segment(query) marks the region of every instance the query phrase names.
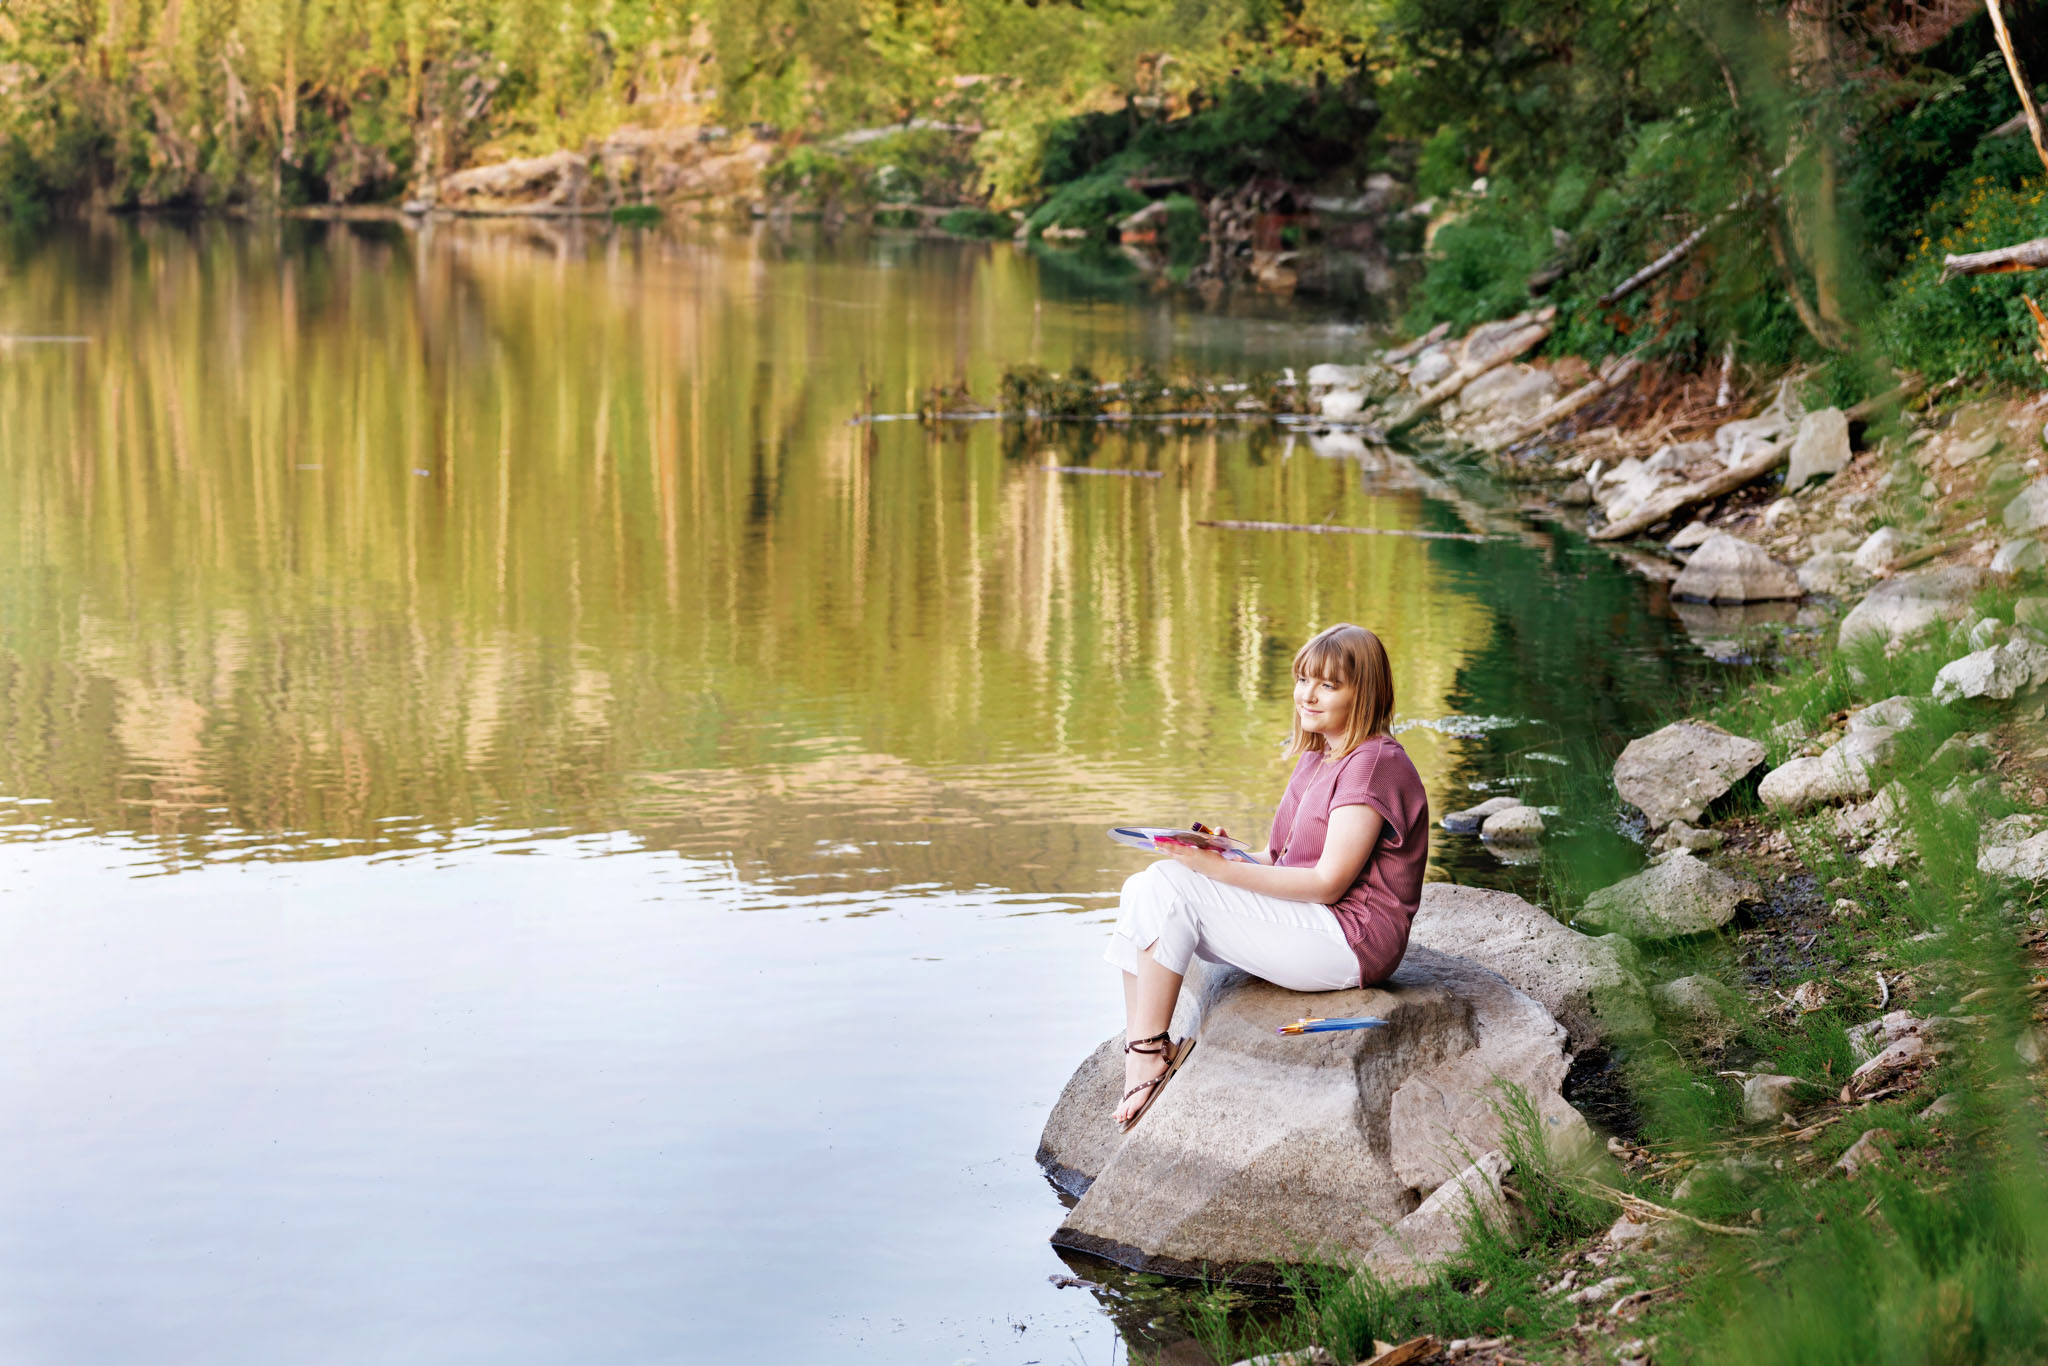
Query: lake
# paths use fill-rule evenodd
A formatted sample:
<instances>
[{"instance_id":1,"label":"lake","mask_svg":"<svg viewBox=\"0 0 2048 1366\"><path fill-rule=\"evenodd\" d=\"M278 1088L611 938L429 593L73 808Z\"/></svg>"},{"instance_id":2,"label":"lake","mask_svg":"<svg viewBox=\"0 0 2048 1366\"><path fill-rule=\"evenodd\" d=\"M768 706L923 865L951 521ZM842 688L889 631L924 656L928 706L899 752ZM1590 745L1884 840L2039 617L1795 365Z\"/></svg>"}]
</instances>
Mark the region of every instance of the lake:
<instances>
[{"instance_id":1,"label":"lake","mask_svg":"<svg viewBox=\"0 0 2048 1366\"><path fill-rule=\"evenodd\" d=\"M1228 377L1361 357L1374 334L1332 312L1247 301L1208 307L1013 248L813 234L486 223L435 225L92 221L0 254L0 712L0 1351L11 1363L1110 1362L1128 1349L1087 1291L1053 1287L1059 1200L1032 1162L1040 1125L1073 1066L1122 1024L1117 982L1099 956L1120 881L1145 863L1103 827L1202 818L1260 836L1281 787L1291 652L1319 626L1350 619L1378 630L1394 658L1401 732L1439 812L1515 789L1555 811L1543 860L1502 865L1469 837L1438 836L1434 874L1546 896L1576 869L1640 858L1617 828L1602 763L1701 679L1702 663L1653 591L1567 531L1517 523L1509 500L1450 463L1271 424L855 423L959 378L987 396L1011 363ZM1489 541L1219 531L1218 518L1499 534Z\"/></svg>"}]
</instances>

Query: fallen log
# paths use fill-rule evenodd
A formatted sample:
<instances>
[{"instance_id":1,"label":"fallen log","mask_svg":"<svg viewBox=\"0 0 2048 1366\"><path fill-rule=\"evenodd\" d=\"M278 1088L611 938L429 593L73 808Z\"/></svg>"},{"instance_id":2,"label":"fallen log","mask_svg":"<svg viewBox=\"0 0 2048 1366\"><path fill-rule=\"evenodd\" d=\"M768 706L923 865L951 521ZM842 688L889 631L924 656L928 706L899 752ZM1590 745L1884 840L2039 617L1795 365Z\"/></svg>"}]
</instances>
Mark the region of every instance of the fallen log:
<instances>
[{"instance_id":1,"label":"fallen log","mask_svg":"<svg viewBox=\"0 0 2048 1366\"><path fill-rule=\"evenodd\" d=\"M1610 375L1589 382L1544 410L1493 444L1492 449L1505 450L1541 434L1615 390L1634 376L1640 365L1640 358L1632 354L1620 362Z\"/></svg>"},{"instance_id":2,"label":"fallen log","mask_svg":"<svg viewBox=\"0 0 2048 1366\"><path fill-rule=\"evenodd\" d=\"M1440 322L1423 335L1393 350L1383 353L1380 359L1383 364L1392 365L1408 360L1423 350L1441 340L1449 333L1449 322Z\"/></svg>"},{"instance_id":3,"label":"fallen log","mask_svg":"<svg viewBox=\"0 0 2048 1366\"><path fill-rule=\"evenodd\" d=\"M1592 534L1591 539L1598 541L1620 540L1641 533L1683 509L1730 493L1765 475L1789 459L1790 441L1781 441L1741 463L1705 480L1664 490L1651 496L1638 510Z\"/></svg>"},{"instance_id":4,"label":"fallen log","mask_svg":"<svg viewBox=\"0 0 2048 1366\"><path fill-rule=\"evenodd\" d=\"M1507 329L1504 323L1490 326L1504 329L1496 336L1487 336L1475 355L1473 345L1488 328L1478 329L1467 343L1465 358L1452 374L1423 392L1415 403L1389 430L1396 433L1410 429L1476 379L1531 350L1549 336L1554 323L1556 308L1551 306L1526 317L1527 321Z\"/></svg>"},{"instance_id":5,"label":"fallen log","mask_svg":"<svg viewBox=\"0 0 2048 1366\"><path fill-rule=\"evenodd\" d=\"M1911 375L1894 389L1855 404L1844 412L1845 421L1850 425L1868 422L1880 412L1909 400L1924 390L1926 381L1918 375Z\"/></svg>"},{"instance_id":6,"label":"fallen log","mask_svg":"<svg viewBox=\"0 0 2048 1366\"><path fill-rule=\"evenodd\" d=\"M1478 533L1359 527L1323 524L1300 524L1266 521L1228 520L1205 520L1196 522L1197 526L1218 529L1333 534L1379 535L1436 540L1450 540L1479 543L1497 538Z\"/></svg>"},{"instance_id":7,"label":"fallen log","mask_svg":"<svg viewBox=\"0 0 2048 1366\"><path fill-rule=\"evenodd\" d=\"M1943 277L1997 273L2005 273L2048 268L2048 238L2039 238L2009 246L1980 252L1945 255Z\"/></svg>"}]
</instances>

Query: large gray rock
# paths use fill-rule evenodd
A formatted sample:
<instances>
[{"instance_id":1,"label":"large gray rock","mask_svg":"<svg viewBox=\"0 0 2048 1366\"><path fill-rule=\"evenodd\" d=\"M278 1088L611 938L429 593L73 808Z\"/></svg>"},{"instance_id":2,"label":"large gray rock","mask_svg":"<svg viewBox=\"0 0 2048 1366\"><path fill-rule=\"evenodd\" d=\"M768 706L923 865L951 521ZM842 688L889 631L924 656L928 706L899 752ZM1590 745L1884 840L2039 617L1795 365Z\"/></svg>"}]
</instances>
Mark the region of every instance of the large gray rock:
<instances>
[{"instance_id":1,"label":"large gray rock","mask_svg":"<svg viewBox=\"0 0 2048 1366\"><path fill-rule=\"evenodd\" d=\"M1053 1238L1054 1244L1099 1255L1131 1268L1177 1274L1222 1273L1243 1281L1273 1279L1273 1266L1298 1261L1305 1249L1348 1253L1387 1277L1417 1279L1417 1257L1402 1241L1402 1227L1431 1194L1502 1143L1501 1086L1520 1086L1535 1106L1552 1151L1585 1152L1591 1138L1583 1120L1560 1096L1566 1068L1565 1031L1538 1002L1474 963L1413 945L1399 971L1382 987L1303 995L1196 960L1173 1032L1200 1040L1190 1059L1137 1126L1121 1135L1110 1118L1123 1082L1119 1040L1106 1042L1072 1077L1047 1122L1037 1157L1065 1187L1084 1191ZM1309 1013L1327 1016L1377 1015L1389 1022L1384 1028L1290 1037L1276 1036L1275 1026Z\"/></svg>"},{"instance_id":2,"label":"large gray rock","mask_svg":"<svg viewBox=\"0 0 2048 1366\"><path fill-rule=\"evenodd\" d=\"M1803 594L1795 573L1756 545L1719 531L1706 539L1693 553L1669 591L1675 597L1707 602L1743 603L1798 598Z\"/></svg>"},{"instance_id":3,"label":"large gray rock","mask_svg":"<svg viewBox=\"0 0 2048 1366\"><path fill-rule=\"evenodd\" d=\"M1858 544L1852 555L1852 565L1866 574L1875 575L1885 570L1891 562L1907 549L1907 538L1897 527L1887 525L1877 528Z\"/></svg>"},{"instance_id":4,"label":"large gray rock","mask_svg":"<svg viewBox=\"0 0 2048 1366\"><path fill-rule=\"evenodd\" d=\"M1652 1020L1633 945L1618 935L1596 937L1580 933L1511 892L1441 882L1425 884L1409 943L1468 957L1536 999L1565 1027L1571 1048L1580 1049L1610 1038L1636 1036L1649 1030Z\"/></svg>"},{"instance_id":5,"label":"large gray rock","mask_svg":"<svg viewBox=\"0 0 2048 1366\"><path fill-rule=\"evenodd\" d=\"M1953 566L1899 577L1883 583L1852 609L1842 622L1837 639L1843 647L1868 635L1888 642L1902 641L1941 622L1961 619L1984 584L1984 571L1968 566Z\"/></svg>"},{"instance_id":6,"label":"large gray rock","mask_svg":"<svg viewBox=\"0 0 2048 1366\"><path fill-rule=\"evenodd\" d=\"M1800 419L1792 441L1784 493L1791 494L1816 478L1833 475L1846 466L1851 456L1849 425L1842 410L1831 407L1812 412Z\"/></svg>"},{"instance_id":7,"label":"large gray rock","mask_svg":"<svg viewBox=\"0 0 2048 1366\"><path fill-rule=\"evenodd\" d=\"M2003 510L2003 522L2008 530L2015 533L2025 533L2048 527L2048 476L2035 479L2009 501Z\"/></svg>"},{"instance_id":8,"label":"large gray rock","mask_svg":"<svg viewBox=\"0 0 2048 1366\"><path fill-rule=\"evenodd\" d=\"M1990 573L2004 577L2034 572L2048 567L2048 547L2030 536L2008 541L1999 546L1990 565Z\"/></svg>"},{"instance_id":9,"label":"large gray rock","mask_svg":"<svg viewBox=\"0 0 2048 1366\"><path fill-rule=\"evenodd\" d=\"M2017 632L2000 646L1979 650L1950 662L1937 673L1932 690L1934 701L1946 704L1965 699L1984 698L2003 700L2048 681L2048 647L2026 635Z\"/></svg>"},{"instance_id":10,"label":"large gray rock","mask_svg":"<svg viewBox=\"0 0 2048 1366\"><path fill-rule=\"evenodd\" d=\"M1765 762L1764 745L1701 722L1681 721L1629 742L1614 766L1614 782L1619 795L1643 812L1653 830L1677 820L1696 823L1710 805L1729 792Z\"/></svg>"},{"instance_id":11,"label":"large gray rock","mask_svg":"<svg viewBox=\"0 0 2048 1366\"><path fill-rule=\"evenodd\" d=\"M1662 939L1704 933L1730 922L1743 902L1759 900L1760 893L1755 885L1720 872L1686 850L1673 851L1631 878L1594 893L1587 900L1578 917L1593 925L1640 939Z\"/></svg>"},{"instance_id":12,"label":"large gray rock","mask_svg":"<svg viewBox=\"0 0 2048 1366\"><path fill-rule=\"evenodd\" d=\"M1796 758L1763 776L1757 793L1766 806L1794 813L1845 800L1868 798L1875 789L1875 775L1891 758L1895 750L1898 727L1874 725L1850 731L1836 745L1820 756Z\"/></svg>"}]
</instances>

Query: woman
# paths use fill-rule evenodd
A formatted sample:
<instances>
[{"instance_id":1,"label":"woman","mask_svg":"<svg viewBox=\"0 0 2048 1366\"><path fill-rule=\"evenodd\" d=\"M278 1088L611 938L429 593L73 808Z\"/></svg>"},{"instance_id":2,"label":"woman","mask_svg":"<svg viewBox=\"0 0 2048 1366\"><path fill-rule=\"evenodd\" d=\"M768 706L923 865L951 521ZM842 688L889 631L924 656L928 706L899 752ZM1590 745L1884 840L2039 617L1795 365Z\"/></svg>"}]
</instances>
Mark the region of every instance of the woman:
<instances>
[{"instance_id":1,"label":"woman","mask_svg":"<svg viewBox=\"0 0 2048 1366\"><path fill-rule=\"evenodd\" d=\"M1290 754L1299 758L1276 813L1268 844L1252 864L1227 860L1214 851L1180 844L1167 849L1170 857L1126 881L1117 926L1106 959L1123 970L1126 1013L1126 1089L1114 1118L1126 1130L1136 1123L1193 1048L1194 1040L1172 1041L1167 1030L1190 957L1231 965L1294 991L1328 991L1381 982L1403 958L1427 863L1428 800L1415 766L1387 729L1395 701L1386 649L1371 631L1343 623L1316 634L1295 656Z\"/></svg>"}]
</instances>

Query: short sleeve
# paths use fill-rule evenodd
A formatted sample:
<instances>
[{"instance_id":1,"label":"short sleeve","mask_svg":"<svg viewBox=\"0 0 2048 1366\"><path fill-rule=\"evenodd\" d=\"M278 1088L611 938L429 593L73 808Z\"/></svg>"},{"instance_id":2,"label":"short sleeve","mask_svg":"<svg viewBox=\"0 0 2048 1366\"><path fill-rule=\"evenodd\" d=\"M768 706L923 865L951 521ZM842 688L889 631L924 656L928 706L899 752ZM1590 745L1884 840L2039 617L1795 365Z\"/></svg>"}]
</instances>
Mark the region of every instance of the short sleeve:
<instances>
[{"instance_id":1,"label":"short sleeve","mask_svg":"<svg viewBox=\"0 0 2048 1366\"><path fill-rule=\"evenodd\" d=\"M1334 785L1331 809L1349 805L1365 805L1380 813L1384 823L1381 839L1389 848L1399 848L1415 822L1415 794L1401 780L1402 763L1391 761L1388 744L1376 741L1360 747Z\"/></svg>"}]
</instances>

